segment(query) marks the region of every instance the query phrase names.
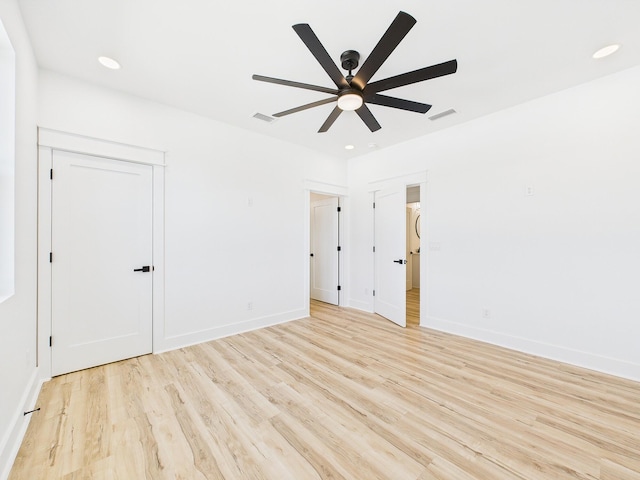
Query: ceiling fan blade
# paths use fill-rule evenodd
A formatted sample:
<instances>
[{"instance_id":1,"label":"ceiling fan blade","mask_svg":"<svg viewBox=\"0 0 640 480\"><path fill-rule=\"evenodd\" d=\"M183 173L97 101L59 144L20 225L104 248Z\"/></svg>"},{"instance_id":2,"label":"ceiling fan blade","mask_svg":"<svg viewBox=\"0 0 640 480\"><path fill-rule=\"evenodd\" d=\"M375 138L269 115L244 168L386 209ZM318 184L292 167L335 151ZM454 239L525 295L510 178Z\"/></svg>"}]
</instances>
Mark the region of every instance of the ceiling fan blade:
<instances>
[{"instance_id":1,"label":"ceiling fan blade","mask_svg":"<svg viewBox=\"0 0 640 480\"><path fill-rule=\"evenodd\" d=\"M394 20L359 70L355 77L352 79L351 84L362 90L384 62L416 23L416 20L410 15L401 11Z\"/></svg>"},{"instance_id":2,"label":"ceiling fan blade","mask_svg":"<svg viewBox=\"0 0 640 480\"><path fill-rule=\"evenodd\" d=\"M253 80L293 87L322 92L337 95L340 90L319 86L298 82L286 80L254 74L252 77Z\"/></svg>"},{"instance_id":3,"label":"ceiling fan blade","mask_svg":"<svg viewBox=\"0 0 640 480\"><path fill-rule=\"evenodd\" d=\"M365 102L370 103L414 112L425 114L432 106L431 105L402 99L378 94L373 94L371 95L365 95Z\"/></svg>"},{"instance_id":4,"label":"ceiling fan blade","mask_svg":"<svg viewBox=\"0 0 640 480\"><path fill-rule=\"evenodd\" d=\"M364 103L359 109L355 110L360 117L370 130L372 133L378 130L382 127L377 121L371 112Z\"/></svg>"},{"instance_id":5,"label":"ceiling fan blade","mask_svg":"<svg viewBox=\"0 0 640 480\"><path fill-rule=\"evenodd\" d=\"M374 82L366 86L365 93L374 93L415 83L455 73L457 70L457 60L454 59L449 61L391 77Z\"/></svg>"},{"instance_id":6,"label":"ceiling fan blade","mask_svg":"<svg viewBox=\"0 0 640 480\"><path fill-rule=\"evenodd\" d=\"M307 104L291 109L274 114L272 115L275 117L281 117L315 107L334 102L336 101L336 98L329 98Z\"/></svg>"},{"instance_id":7,"label":"ceiling fan blade","mask_svg":"<svg viewBox=\"0 0 640 480\"><path fill-rule=\"evenodd\" d=\"M323 124L318 131L318 133L322 133L327 132L342 112L342 111L337 105Z\"/></svg>"},{"instance_id":8,"label":"ceiling fan blade","mask_svg":"<svg viewBox=\"0 0 640 480\"><path fill-rule=\"evenodd\" d=\"M334 62L311 28L308 24L297 24L292 27L298 35L336 85L340 88L348 88L349 84L344 76Z\"/></svg>"}]
</instances>

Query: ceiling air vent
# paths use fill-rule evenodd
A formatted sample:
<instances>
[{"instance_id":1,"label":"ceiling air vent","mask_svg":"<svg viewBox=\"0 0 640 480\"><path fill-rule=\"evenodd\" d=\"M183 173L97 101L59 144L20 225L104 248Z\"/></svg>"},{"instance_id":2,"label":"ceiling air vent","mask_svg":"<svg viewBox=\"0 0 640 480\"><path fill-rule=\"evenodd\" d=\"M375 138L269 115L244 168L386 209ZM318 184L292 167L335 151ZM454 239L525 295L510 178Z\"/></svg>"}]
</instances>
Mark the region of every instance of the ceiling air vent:
<instances>
[{"instance_id":1,"label":"ceiling air vent","mask_svg":"<svg viewBox=\"0 0 640 480\"><path fill-rule=\"evenodd\" d=\"M454 109L450 109L448 110L447 110L429 117L430 120L434 121L444 117L450 115L457 113Z\"/></svg>"},{"instance_id":2,"label":"ceiling air vent","mask_svg":"<svg viewBox=\"0 0 640 480\"><path fill-rule=\"evenodd\" d=\"M276 121L276 118L260 113L255 113L253 116L253 118L269 123L274 123L272 122Z\"/></svg>"}]
</instances>

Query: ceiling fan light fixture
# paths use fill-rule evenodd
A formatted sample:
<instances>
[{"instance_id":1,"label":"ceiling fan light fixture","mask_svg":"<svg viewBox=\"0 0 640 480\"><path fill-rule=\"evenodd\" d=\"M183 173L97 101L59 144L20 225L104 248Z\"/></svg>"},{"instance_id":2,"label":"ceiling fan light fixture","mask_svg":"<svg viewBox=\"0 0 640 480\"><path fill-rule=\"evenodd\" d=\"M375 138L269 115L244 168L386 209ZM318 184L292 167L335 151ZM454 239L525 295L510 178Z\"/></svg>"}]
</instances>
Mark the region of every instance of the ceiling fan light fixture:
<instances>
[{"instance_id":1,"label":"ceiling fan light fixture","mask_svg":"<svg viewBox=\"0 0 640 480\"><path fill-rule=\"evenodd\" d=\"M361 94L357 93L353 90L347 90L338 97L337 103L339 108L344 111L353 111L358 109L364 104L363 98Z\"/></svg>"}]
</instances>

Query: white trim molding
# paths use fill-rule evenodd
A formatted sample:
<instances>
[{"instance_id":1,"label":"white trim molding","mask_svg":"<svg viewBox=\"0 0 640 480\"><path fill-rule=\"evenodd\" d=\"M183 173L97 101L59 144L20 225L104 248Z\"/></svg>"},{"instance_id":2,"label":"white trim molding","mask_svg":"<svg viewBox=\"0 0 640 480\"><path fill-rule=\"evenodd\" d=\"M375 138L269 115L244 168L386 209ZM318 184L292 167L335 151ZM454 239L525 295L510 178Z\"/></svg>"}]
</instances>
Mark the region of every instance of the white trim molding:
<instances>
[{"instance_id":1,"label":"white trim molding","mask_svg":"<svg viewBox=\"0 0 640 480\"><path fill-rule=\"evenodd\" d=\"M625 378L636 381L640 381L640 365L626 361L565 347L528 339L491 330L479 328L444 319L429 316L421 325L436 330L480 341L510 349L601 372Z\"/></svg>"},{"instance_id":2,"label":"white trim molding","mask_svg":"<svg viewBox=\"0 0 640 480\"><path fill-rule=\"evenodd\" d=\"M427 182L427 170L418 172L410 174L406 174L392 177L371 182L368 185L368 192L373 192L392 187L396 185L403 185L408 186L422 184Z\"/></svg>"},{"instance_id":3,"label":"white trim molding","mask_svg":"<svg viewBox=\"0 0 640 480\"><path fill-rule=\"evenodd\" d=\"M159 353L187 347L230 336L297 320L307 317L309 313L303 308L295 310L248 320L198 331L191 332L169 337L164 337L161 344L154 344L154 353Z\"/></svg>"},{"instance_id":4,"label":"white trim molding","mask_svg":"<svg viewBox=\"0 0 640 480\"><path fill-rule=\"evenodd\" d=\"M165 152L153 149L120 143L102 139L98 139L77 134L40 127L38 130L38 145L42 147L48 147L54 150L59 150L108 158L144 164L165 166Z\"/></svg>"},{"instance_id":5,"label":"white trim molding","mask_svg":"<svg viewBox=\"0 0 640 480\"><path fill-rule=\"evenodd\" d=\"M25 415L25 412L31 411L35 409L38 396L42 386L45 380L39 378L40 375L38 369L34 369L33 373L24 391L19 404L19 409L14 413L5 436L0 441L0 479L7 479L15 460L25 434L33 414L37 414L40 412L35 412Z\"/></svg>"},{"instance_id":6,"label":"white trim molding","mask_svg":"<svg viewBox=\"0 0 640 480\"><path fill-rule=\"evenodd\" d=\"M304 189L312 192L335 196L344 197L348 196L348 187L339 185L332 184L310 180L303 180L303 187Z\"/></svg>"}]
</instances>

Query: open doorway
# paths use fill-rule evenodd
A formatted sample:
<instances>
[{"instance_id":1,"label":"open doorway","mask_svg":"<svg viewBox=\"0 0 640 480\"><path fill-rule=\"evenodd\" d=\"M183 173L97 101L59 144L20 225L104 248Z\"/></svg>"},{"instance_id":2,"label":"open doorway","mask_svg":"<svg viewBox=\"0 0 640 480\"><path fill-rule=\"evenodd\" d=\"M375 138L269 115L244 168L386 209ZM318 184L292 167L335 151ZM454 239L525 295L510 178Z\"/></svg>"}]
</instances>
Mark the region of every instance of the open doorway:
<instances>
[{"instance_id":1,"label":"open doorway","mask_svg":"<svg viewBox=\"0 0 640 480\"><path fill-rule=\"evenodd\" d=\"M424 276L424 272L417 271L421 264L423 268L426 260L418 258L420 243L408 244L407 239L412 239L412 232L420 236L420 225L425 225L424 218L418 218L415 209L408 215L406 205L419 202L424 210L426 187L426 171L373 183L370 189L373 195L374 281L373 311L402 327L407 327L407 289L411 292L412 325L424 324L420 318L425 316L425 292L420 292L419 285L423 282L417 277L415 292L413 286L414 264L416 275ZM419 230L414 229L417 221Z\"/></svg>"},{"instance_id":2,"label":"open doorway","mask_svg":"<svg viewBox=\"0 0 640 480\"><path fill-rule=\"evenodd\" d=\"M420 322L420 260L421 242L420 221L421 217L420 204L420 185L407 187L406 224L406 256L407 260L406 279L406 318L407 326L418 326Z\"/></svg>"},{"instance_id":3,"label":"open doorway","mask_svg":"<svg viewBox=\"0 0 640 480\"><path fill-rule=\"evenodd\" d=\"M340 295L341 291L340 278L340 254L341 250L340 241L340 214L341 210L339 197L310 192L310 255L309 260L310 286L309 291L311 299L335 305L340 305Z\"/></svg>"}]
</instances>

